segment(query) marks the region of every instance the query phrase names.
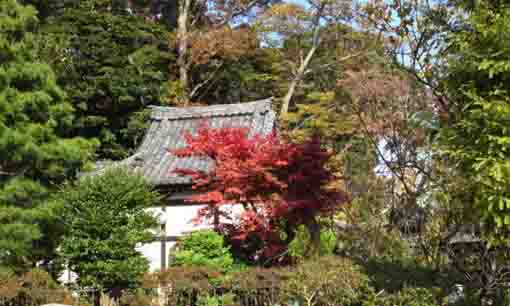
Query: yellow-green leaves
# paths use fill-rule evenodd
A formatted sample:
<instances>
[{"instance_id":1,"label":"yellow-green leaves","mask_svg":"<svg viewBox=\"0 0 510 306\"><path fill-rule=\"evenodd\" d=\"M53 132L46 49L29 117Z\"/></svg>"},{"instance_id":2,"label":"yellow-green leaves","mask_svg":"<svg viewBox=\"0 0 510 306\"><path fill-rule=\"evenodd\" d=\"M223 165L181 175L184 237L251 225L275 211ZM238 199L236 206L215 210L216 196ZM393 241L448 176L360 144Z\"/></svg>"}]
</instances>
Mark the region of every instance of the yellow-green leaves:
<instances>
[{"instance_id":1,"label":"yellow-green leaves","mask_svg":"<svg viewBox=\"0 0 510 306\"><path fill-rule=\"evenodd\" d=\"M464 199L474 208L473 214L482 215L487 226L488 234L493 236L493 241L504 241L510 227L510 101L509 97L510 89L510 11L508 7L491 6L483 1L477 9L469 12L466 29L451 35L452 47L456 53L450 60L449 73L447 85L452 102L450 125L442 128L443 146L447 155L456 166L455 170L468 179L463 192Z\"/></svg>"}]
</instances>

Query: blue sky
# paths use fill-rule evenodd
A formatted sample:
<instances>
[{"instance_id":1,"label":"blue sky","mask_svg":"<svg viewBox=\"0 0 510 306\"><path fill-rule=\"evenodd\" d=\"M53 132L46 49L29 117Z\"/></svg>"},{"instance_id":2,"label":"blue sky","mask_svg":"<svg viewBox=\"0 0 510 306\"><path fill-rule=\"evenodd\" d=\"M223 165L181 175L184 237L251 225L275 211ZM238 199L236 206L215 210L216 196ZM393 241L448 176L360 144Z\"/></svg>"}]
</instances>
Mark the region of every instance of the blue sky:
<instances>
[{"instance_id":1,"label":"blue sky","mask_svg":"<svg viewBox=\"0 0 510 306\"><path fill-rule=\"evenodd\" d=\"M293 3L301 5L305 7L309 7L308 1L306 0L284 0L284 2L289 3Z\"/></svg>"},{"instance_id":2,"label":"blue sky","mask_svg":"<svg viewBox=\"0 0 510 306\"><path fill-rule=\"evenodd\" d=\"M307 5L306 0L286 0L283 2L294 3L295 3L303 5Z\"/></svg>"}]
</instances>

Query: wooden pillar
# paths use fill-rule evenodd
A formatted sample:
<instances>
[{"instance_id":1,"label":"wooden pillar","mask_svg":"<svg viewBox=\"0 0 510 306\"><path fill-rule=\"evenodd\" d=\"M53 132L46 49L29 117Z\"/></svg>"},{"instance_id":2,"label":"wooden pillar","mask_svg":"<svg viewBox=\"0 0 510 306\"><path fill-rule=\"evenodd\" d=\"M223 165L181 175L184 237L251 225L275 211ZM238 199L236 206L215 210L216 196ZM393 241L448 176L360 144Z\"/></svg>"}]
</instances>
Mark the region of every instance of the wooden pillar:
<instances>
[{"instance_id":1,"label":"wooden pillar","mask_svg":"<svg viewBox=\"0 0 510 306\"><path fill-rule=\"evenodd\" d=\"M161 225L162 230L161 245L161 270L165 270L167 266L166 261L167 263L166 244L166 223L165 223Z\"/></svg>"},{"instance_id":2,"label":"wooden pillar","mask_svg":"<svg viewBox=\"0 0 510 306\"><path fill-rule=\"evenodd\" d=\"M167 264L166 243L166 238L167 234L166 227L167 220L166 215L166 206L162 206L163 215L163 222L161 226L161 230L162 234L161 239L161 269L162 271L166 269L167 268Z\"/></svg>"},{"instance_id":3,"label":"wooden pillar","mask_svg":"<svg viewBox=\"0 0 510 306\"><path fill-rule=\"evenodd\" d=\"M220 218L219 211L217 210L214 211L213 221L214 225L213 223L214 229L216 231L218 231L220 223Z\"/></svg>"}]
</instances>

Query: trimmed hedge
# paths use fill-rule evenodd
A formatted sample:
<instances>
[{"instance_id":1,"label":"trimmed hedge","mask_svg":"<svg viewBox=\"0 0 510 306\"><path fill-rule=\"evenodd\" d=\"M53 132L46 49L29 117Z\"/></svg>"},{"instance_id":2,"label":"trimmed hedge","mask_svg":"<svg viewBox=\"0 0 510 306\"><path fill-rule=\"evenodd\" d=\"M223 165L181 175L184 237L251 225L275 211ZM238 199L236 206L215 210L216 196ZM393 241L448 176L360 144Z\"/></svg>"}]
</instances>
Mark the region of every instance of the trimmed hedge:
<instances>
[{"instance_id":1,"label":"trimmed hedge","mask_svg":"<svg viewBox=\"0 0 510 306\"><path fill-rule=\"evenodd\" d=\"M49 303L56 303L72 305L75 301L70 292L56 283L47 272L39 269L34 269L20 276L9 273L0 273L0 306L18 306L41 305Z\"/></svg>"}]
</instances>

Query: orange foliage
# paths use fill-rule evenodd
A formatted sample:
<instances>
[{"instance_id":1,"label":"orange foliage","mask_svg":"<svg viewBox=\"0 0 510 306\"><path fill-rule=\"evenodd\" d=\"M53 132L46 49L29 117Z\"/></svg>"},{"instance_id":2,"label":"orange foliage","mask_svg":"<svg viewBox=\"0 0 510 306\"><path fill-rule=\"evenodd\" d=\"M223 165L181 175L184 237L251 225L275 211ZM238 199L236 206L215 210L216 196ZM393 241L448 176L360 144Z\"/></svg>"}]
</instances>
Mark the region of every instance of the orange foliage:
<instances>
[{"instance_id":1,"label":"orange foliage","mask_svg":"<svg viewBox=\"0 0 510 306\"><path fill-rule=\"evenodd\" d=\"M204 32L196 32L191 35L190 40L191 62L195 64L205 64L216 58L235 60L257 48L258 43L254 32L247 28L233 29L226 27L225 27Z\"/></svg>"}]
</instances>

